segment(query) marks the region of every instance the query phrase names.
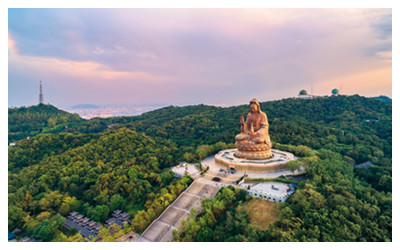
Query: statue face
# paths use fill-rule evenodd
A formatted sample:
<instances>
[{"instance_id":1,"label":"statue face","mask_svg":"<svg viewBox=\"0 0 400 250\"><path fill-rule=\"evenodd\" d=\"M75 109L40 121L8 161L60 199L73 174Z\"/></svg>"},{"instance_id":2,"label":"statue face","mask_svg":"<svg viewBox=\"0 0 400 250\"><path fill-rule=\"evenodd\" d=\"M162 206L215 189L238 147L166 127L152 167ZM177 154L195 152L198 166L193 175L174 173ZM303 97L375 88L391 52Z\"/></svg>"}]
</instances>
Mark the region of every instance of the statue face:
<instances>
[{"instance_id":1,"label":"statue face","mask_svg":"<svg viewBox=\"0 0 400 250\"><path fill-rule=\"evenodd\" d=\"M250 106L250 111L253 113L257 112L258 107L257 106L255 103L251 103Z\"/></svg>"}]
</instances>

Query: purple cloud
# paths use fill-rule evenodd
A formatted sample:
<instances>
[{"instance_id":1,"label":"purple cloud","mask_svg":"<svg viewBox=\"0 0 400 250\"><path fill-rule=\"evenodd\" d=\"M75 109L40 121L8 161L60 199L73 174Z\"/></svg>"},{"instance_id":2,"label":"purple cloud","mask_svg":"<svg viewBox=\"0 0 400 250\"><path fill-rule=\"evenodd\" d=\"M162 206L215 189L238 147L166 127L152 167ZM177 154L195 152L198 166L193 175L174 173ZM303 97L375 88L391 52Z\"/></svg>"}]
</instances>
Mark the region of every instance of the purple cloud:
<instances>
[{"instance_id":1,"label":"purple cloud","mask_svg":"<svg viewBox=\"0 0 400 250\"><path fill-rule=\"evenodd\" d=\"M39 80L43 80L49 101L56 105L71 105L81 103L107 104L118 103L144 104L159 103L174 104L185 103L234 104L243 103L254 97L264 100L278 99L297 95L298 90L309 87L312 81L318 94L327 94L339 84L351 86L355 76L365 75L369 72L391 72L391 9L9 9L9 37L15 44L18 54L9 54L9 105L28 105L36 103L36 91ZM391 96L391 79L384 82L370 82L367 86L376 86L365 89L360 85L356 93L367 95L385 94ZM32 97L22 96L20 89L32 90ZM348 82L334 83L336 78Z\"/></svg>"}]
</instances>

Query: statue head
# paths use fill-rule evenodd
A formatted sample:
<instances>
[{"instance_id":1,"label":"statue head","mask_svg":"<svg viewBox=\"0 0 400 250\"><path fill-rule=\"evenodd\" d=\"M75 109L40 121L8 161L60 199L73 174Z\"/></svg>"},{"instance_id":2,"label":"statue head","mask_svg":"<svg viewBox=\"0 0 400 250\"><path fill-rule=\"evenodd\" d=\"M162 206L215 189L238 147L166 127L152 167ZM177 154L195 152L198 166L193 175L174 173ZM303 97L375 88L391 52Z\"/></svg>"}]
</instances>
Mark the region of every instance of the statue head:
<instances>
[{"instance_id":1,"label":"statue head","mask_svg":"<svg viewBox=\"0 0 400 250\"><path fill-rule=\"evenodd\" d=\"M250 109L251 113L260 113L260 105L258 101L254 98L250 101Z\"/></svg>"}]
</instances>

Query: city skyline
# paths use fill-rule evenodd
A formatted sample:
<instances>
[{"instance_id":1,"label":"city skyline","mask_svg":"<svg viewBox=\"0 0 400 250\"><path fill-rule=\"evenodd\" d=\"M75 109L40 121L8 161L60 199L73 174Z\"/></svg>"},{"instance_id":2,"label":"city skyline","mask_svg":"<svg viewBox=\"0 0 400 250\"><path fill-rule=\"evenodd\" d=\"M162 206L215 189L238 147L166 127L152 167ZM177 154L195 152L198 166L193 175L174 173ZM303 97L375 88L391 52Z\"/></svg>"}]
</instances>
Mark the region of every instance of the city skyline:
<instances>
[{"instance_id":1,"label":"city skyline","mask_svg":"<svg viewBox=\"0 0 400 250\"><path fill-rule=\"evenodd\" d=\"M57 106L71 106L84 103L100 105L109 104L203 104L228 106L246 103L254 96L263 102L296 96L302 88L316 95L328 95L333 88L341 89L344 95L358 94L366 96L392 95L392 9L9 9L8 44L8 106L27 106L37 104L39 81L42 81L45 101Z\"/></svg>"}]
</instances>

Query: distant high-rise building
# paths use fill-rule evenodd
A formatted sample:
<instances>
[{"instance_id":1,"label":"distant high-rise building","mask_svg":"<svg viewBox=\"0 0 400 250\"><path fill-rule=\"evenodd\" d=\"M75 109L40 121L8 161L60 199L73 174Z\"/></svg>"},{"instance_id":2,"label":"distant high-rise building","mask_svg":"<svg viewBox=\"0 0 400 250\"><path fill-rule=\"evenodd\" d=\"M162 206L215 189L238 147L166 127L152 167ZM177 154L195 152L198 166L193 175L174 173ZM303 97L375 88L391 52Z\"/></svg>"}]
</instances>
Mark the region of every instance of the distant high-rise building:
<instances>
[{"instance_id":1,"label":"distant high-rise building","mask_svg":"<svg viewBox=\"0 0 400 250\"><path fill-rule=\"evenodd\" d=\"M40 89L39 100L39 104L44 104L44 99L42 91L42 85L40 80Z\"/></svg>"}]
</instances>

